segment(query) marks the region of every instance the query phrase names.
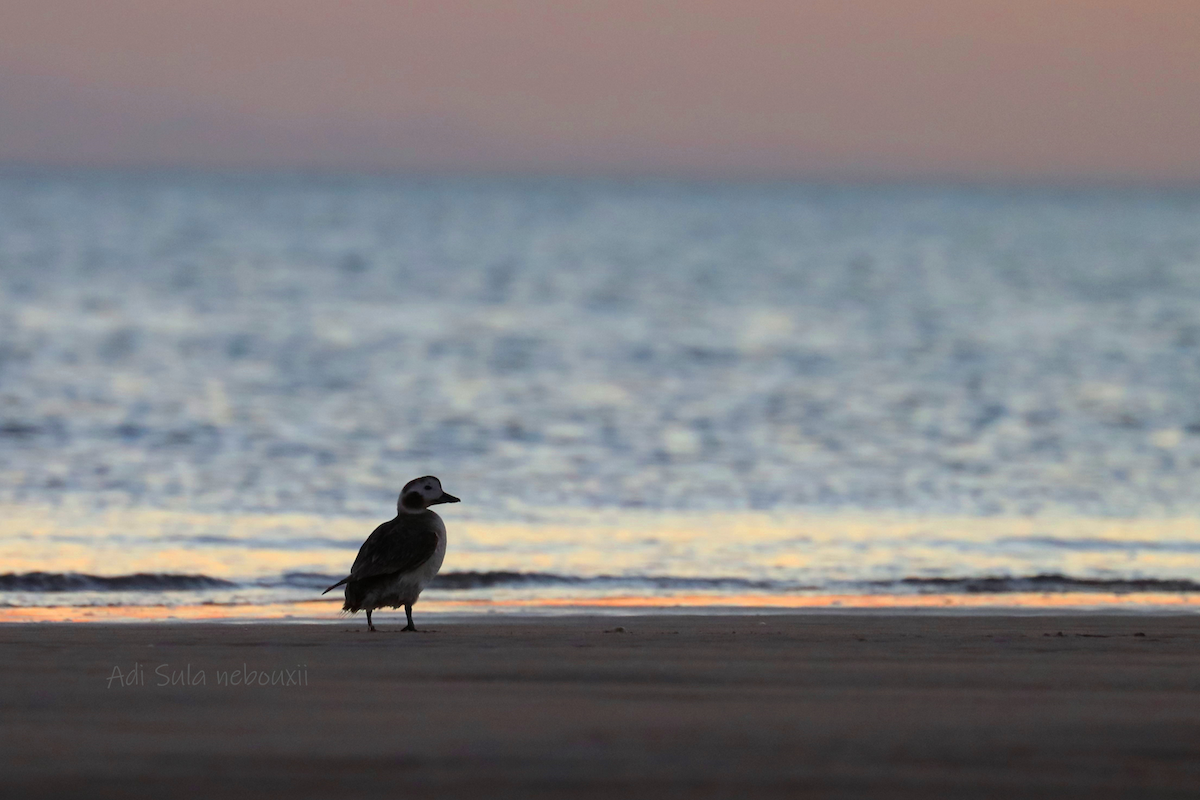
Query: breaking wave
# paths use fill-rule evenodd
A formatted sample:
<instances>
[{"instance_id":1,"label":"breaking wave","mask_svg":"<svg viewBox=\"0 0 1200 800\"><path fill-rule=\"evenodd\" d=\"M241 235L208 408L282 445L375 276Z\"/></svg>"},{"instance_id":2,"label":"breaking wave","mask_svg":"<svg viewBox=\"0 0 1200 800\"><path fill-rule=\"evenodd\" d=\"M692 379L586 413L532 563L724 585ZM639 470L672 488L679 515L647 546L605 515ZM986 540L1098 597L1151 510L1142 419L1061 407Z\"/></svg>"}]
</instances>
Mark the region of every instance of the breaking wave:
<instances>
[{"instance_id":1,"label":"breaking wave","mask_svg":"<svg viewBox=\"0 0 1200 800\"><path fill-rule=\"evenodd\" d=\"M851 582L819 586L787 581L759 580L729 577L689 577L642 575L619 576L605 575L587 577L537 572L499 571L451 571L437 576L429 588L446 591L503 588L625 589L662 592L685 591L718 591L787 594L816 591L890 593L997 594L1031 592L1171 593L1200 592L1200 582L1183 579L1138 578L1082 578L1056 574L1040 574L1029 576L938 577L911 577L886 581ZM153 573L107 576L73 573L32 572L0 574L0 592L166 592L256 588L265 589L283 588L320 591L342 579L343 575L293 571L275 577L240 583L204 575Z\"/></svg>"},{"instance_id":2,"label":"breaking wave","mask_svg":"<svg viewBox=\"0 0 1200 800\"><path fill-rule=\"evenodd\" d=\"M704 578L661 576L613 576L605 575L588 577L536 572L499 571L464 571L439 574L429 586L434 589L449 590L464 590L499 587L616 587L670 589L771 591L813 589L817 587L784 582L735 578ZM275 581L263 581L259 585L281 585L302 588L323 589L341 579L344 575L293 572L285 574Z\"/></svg>"},{"instance_id":3,"label":"breaking wave","mask_svg":"<svg viewBox=\"0 0 1200 800\"><path fill-rule=\"evenodd\" d=\"M0 574L0 591L25 592L50 592L143 591L147 592L188 591L231 588L238 584L225 580L203 575L171 574L167 573L141 573L119 576L100 576L77 573L28 572Z\"/></svg>"},{"instance_id":4,"label":"breaking wave","mask_svg":"<svg viewBox=\"0 0 1200 800\"><path fill-rule=\"evenodd\" d=\"M1188 592L1200 591L1200 583L1186 579L1126 578L1078 578L1057 574L1040 574L1032 576L1011 577L997 576L960 578L944 577L916 578L910 577L898 581L872 582L872 586L883 588L891 587L950 594L963 593L1071 592L1135 593Z\"/></svg>"}]
</instances>

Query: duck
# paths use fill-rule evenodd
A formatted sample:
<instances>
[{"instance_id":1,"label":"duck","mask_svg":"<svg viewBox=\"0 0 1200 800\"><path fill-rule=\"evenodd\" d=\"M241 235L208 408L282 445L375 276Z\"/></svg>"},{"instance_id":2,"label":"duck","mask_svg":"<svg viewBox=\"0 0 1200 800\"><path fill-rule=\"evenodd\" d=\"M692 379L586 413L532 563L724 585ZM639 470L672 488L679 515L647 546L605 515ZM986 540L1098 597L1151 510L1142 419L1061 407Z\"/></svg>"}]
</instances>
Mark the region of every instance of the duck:
<instances>
[{"instance_id":1,"label":"duck","mask_svg":"<svg viewBox=\"0 0 1200 800\"><path fill-rule=\"evenodd\" d=\"M446 527L439 515L429 509L432 505L461 502L459 498L445 492L439 479L430 474L410 481L403 487L397 502L397 517L379 525L363 543L348 575L325 590L322 595L344 585L345 602L342 610L352 614L365 609L369 633L377 630L372 621L372 610L385 607L406 609L407 625L402 631L415 632L412 609L422 591L438 573L443 563L447 544Z\"/></svg>"}]
</instances>

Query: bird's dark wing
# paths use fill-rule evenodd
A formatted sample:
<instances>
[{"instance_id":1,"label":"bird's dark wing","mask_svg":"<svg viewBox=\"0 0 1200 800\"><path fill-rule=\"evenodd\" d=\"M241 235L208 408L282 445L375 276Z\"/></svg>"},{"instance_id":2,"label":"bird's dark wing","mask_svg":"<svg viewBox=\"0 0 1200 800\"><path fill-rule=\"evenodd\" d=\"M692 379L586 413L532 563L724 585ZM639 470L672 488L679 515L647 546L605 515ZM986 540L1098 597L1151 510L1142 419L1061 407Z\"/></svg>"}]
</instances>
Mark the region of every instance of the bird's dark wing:
<instances>
[{"instance_id":1,"label":"bird's dark wing","mask_svg":"<svg viewBox=\"0 0 1200 800\"><path fill-rule=\"evenodd\" d=\"M362 545L353 564L350 575L324 591L327 592L350 581L357 581L380 575L411 571L432 557L437 547L438 539L433 525L432 512L416 515L405 514L378 526Z\"/></svg>"},{"instance_id":2,"label":"bird's dark wing","mask_svg":"<svg viewBox=\"0 0 1200 800\"><path fill-rule=\"evenodd\" d=\"M352 567L350 580L358 580L372 576L413 570L432 557L437 547L438 539L431 518L432 512L416 515L403 515L380 525L362 545Z\"/></svg>"}]
</instances>

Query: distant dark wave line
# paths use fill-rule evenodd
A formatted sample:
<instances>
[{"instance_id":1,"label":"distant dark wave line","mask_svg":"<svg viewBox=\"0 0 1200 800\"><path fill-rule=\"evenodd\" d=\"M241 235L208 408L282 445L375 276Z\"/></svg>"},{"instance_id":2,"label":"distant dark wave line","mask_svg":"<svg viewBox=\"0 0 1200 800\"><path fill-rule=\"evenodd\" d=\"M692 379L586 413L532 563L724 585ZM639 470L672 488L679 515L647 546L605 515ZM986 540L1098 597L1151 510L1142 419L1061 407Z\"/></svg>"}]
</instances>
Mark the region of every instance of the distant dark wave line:
<instances>
[{"instance_id":1,"label":"distant dark wave line","mask_svg":"<svg viewBox=\"0 0 1200 800\"><path fill-rule=\"evenodd\" d=\"M1074 592L1095 591L1113 593L1200 592L1200 582L1183 579L1131 578L1079 578L1058 574L1041 574L1028 576L936 577L911 577L888 581L850 582L827 586L810 585L793 582L722 577L710 578L634 575L622 576L604 575L588 577L535 572L499 571L465 571L439 574L430 587L445 590L465 590L498 587L543 587L647 588L661 590L733 590L782 593L820 591L890 590L902 592L921 591L953 594L1039 592ZM344 576L289 572L274 584L322 589Z\"/></svg>"},{"instance_id":2,"label":"distant dark wave line","mask_svg":"<svg viewBox=\"0 0 1200 800\"><path fill-rule=\"evenodd\" d=\"M101 576L79 573L28 572L0 574L0 591L16 592L187 591L240 588L245 587L323 589L345 576L320 573L290 572L275 578L265 578L247 584L201 575L158 573L141 573L117 576ZM721 589L762 591L813 588L775 582L733 578L701 578L662 576L603 576L586 577L533 572L499 571L464 571L443 573L437 576L430 588L445 590L464 590L497 587L575 586L614 587L627 586L660 589Z\"/></svg>"},{"instance_id":3,"label":"distant dark wave line","mask_svg":"<svg viewBox=\"0 0 1200 800\"><path fill-rule=\"evenodd\" d=\"M507 585L648 586L660 589L722 589L765 590L802 587L770 581L723 577L712 578L665 576L621 576L603 575L590 577L566 576L549 573L496 572L453 572L438 576L432 585L444 589L468 589Z\"/></svg>"},{"instance_id":4,"label":"distant dark wave line","mask_svg":"<svg viewBox=\"0 0 1200 800\"><path fill-rule=\"evenodd\" d=\"M495 587L576 586L614 587L623 586L663 589L717 589L764 590L813 589L817 587L771 581L734 578L704 578L665 576L617 576L605 575L588 577L536 572L501 571L466 571L441 573L430 583L430 588L445 590L464 590ZM272 583L264 582L259 585L282 585L323 589L344 577L315 573L286 573L279 581Z\"/></svg>"},{"instance_id":5,"label":"distant dark wave line","mask_svg":"<svg viewBox=\"0 0 1200 800\"><path fill-rule=\"evenodd\" d=\"M1200 592L1200 582L1185 579L1125 578L1077 578L1055 573L1028 576L940 577L910 577L895 581L871 582L872 586L883 588L892 587L914 589L927 592L953 593L1077 592L1094 591L1112 593Z\"/></svg>"},{"instance_id":6,"label":"distant dark wave line","mask_svg":"<svg viewBox=\"0 0 1200 800\"><path fill-rule=\"evenodd\" d=\"M0 591L49 592L100 591L145 591L149 592L178 591L230 588L237 587L236 583L203 575L159 573L141 573L117 576L100 576L78 573L29 572L0 574Z\"/></svg>"},{"instance_id":7,"label":"distant dark wave line","mask_svg":"<svg viewBox=\"0 0 1200 800\"><path fill-rule=\"evenodd\" d=\"M498 570L449 572L438 575L429 588L447 591L499 588L531 588L548 587L669 591L723 591L782 594L819 591L834 592L981 594L999 594L1025 592L1175 593L1200 592L1200 582L1184 579L1134 578L1080 578L1054 573L1025 576L911 577L885 581L843 582L822 586L794 582L724 577L692 577L649 575L616 575L584 576ZM142 573L114 576L101 576L79 573L28 572L0 574L0 592L159 592L221 590L249 588L270 589L284 588L319 591L341 579L344 575L304 572L293 572L243 583L198 574Z\"/></svg>"},{"instance_id":8,"label":"distant dark wave line","mask_svg":"<svg viewBox=\"0 0 1200 800\"><path fill-rule=\"evenodd\" d=\"M1058 574L1042 574L1026 576L938 577L911 577L886 581L844 582L823 586L776 580L759 580L729 577L691 577L644 575L605 575L584 577L551 573L502 571L468 571L441 573L434 580L430 587L445 590L465 590L498 587L544 587L647 588L661 590L733 590L783 593L821 591L877 591L964 593L1067 592L1095 591L1116 593L1183 592L1200 592L1200 582L1182 579L1134 578L1079 578ZM259 584L322 589L345 576L310 573L288 573L279 578Z\"/></svg>"}]
</instances>

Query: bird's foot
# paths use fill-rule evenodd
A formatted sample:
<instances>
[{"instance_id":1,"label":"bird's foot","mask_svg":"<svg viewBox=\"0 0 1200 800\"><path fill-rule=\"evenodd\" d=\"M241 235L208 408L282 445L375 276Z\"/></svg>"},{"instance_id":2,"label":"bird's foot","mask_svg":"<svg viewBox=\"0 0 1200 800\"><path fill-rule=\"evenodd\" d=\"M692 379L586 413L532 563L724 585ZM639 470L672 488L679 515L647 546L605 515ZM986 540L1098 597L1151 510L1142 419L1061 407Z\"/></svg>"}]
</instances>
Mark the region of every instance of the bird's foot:
<instances>
[{"instance_id":1,"label":"bird's foot","mask_svg":"<svg viewBox=\"0 0 1200 800\"><path fill-rule=\"evenodd\" d=\"M377 632L377 628L373 625L369 625L368 627L368 631L371 632Z\"/></svg>"},{"instance_id":2,"label":"bird's foot","mask_svg":"<svg viewBox=\"0 0 1200 800\"><path fill-rule=\"evenodd\" d=\"M411 623L401 630L403 632L419 632L414 625Z\"/></svg>"}]
</instances>

